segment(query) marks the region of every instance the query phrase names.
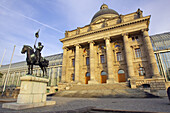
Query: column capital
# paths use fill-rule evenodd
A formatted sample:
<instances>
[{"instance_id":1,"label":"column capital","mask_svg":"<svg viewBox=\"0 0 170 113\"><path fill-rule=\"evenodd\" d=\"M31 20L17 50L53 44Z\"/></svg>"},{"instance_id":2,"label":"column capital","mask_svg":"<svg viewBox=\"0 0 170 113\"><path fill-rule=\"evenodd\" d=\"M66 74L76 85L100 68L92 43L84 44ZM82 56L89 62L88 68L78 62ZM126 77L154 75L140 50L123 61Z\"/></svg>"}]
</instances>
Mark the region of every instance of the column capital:
<instances>
[{"instance_id":1,"label":"column capital","mask_svg":"<svg viewBox=\"0 0 170 113\"><path fill-rule=\"evenodd\" d=\"M92 43L95 44L95 42L93 41L88 41L88 43Z\"/></svg>"},{"instance_id":2,"label":"column capital","mask_svg":"<svg viewBox=\"0 0 170 113\"><path fill-rule=\"evenodd\" d=\"M74 44L75 48L76 46L81 47L80 44Z\"/></svg>"},{"instance_id":3,"label":"column capital","mask_svg":"<svg viewBox=\"0 0 170 113\"><path fill-rule=\"evenodd\" d=\"M64 49L68 50L68 47L62 47L62 49Z\"/></svg>"},{"instance_id":4,"label":"column capital","mask_svg":"<svg viewBox=\"0 0 170 113\"><path fill-rule=\"evenodd\" d=\"M104 37L104 40L109 40L110 41L111 40L110 37Z\"/></svg>"},{"instance_id":5,"label":"column capital","mask_svg":"<svg viewBox=\"0 0 170 113\"><path fill-rule=\"evenodd\" d=\"M142 31L144 37L148 37L149 36L148 31L150 29L147 28L145 29L140 30Z\"/></svg>"},{"instance_id":6,"label":"column capital","mask_svg":"<svg viewBox=\"0 0 170 113\"><path fill-rule=\"evenodd\" d=\"M142 32L147 31L149 31L149 28L146 28L141 30Z\"/></svg>"},{"instance_id":7,"label":"column capital","mask_svg":"<svg viewBox=\"0 0 170 113\"><path fill-rule=\"evenodd\" d=\"M128 36L128 33L123 33L121 34L124 38L124 36Z\"/></svg>"}]
</instances>

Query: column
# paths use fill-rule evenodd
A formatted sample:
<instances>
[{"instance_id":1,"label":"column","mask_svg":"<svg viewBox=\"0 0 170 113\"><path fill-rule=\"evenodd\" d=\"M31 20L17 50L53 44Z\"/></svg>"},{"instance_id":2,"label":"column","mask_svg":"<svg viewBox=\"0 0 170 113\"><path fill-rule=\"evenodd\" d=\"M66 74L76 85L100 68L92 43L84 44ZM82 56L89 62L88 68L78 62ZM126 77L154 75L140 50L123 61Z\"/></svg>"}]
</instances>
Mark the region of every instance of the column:
<instances>
[{"instance_id":1,"label":"column","mask_svg":"<svg viewBox=\"0 0 170 113\"><path fill-rule=\"evenodd\" d=\"M3 75L2 86L4 85L6 76L7 74L4 73Z\"/></svg>"},{"instance_id":2,"label":"column","mask_svg":"<svg viewBox=\"0 0 170 113\"><path fill-rule=\"evenodd\" d=\"M59 84L60 80L60 75L59 77L60 71L60 67L58 65L57 72L57 86Z\"/></svg>"},{"instance_id":3,"label":"column","mask_svg":"<svg viewBox=\"0 0 170 113\"><path fill-rule=\"evenodd\" d=\"M130 78L134 78L135 77L134 73L134 69L132 59L131 49L129 43L128 39L128 35L126 32L125 34L121 34L123 35L124 46L126 61L127 65L128 75Z\"/></svg>"},{"instance_id":4,"label":"column","mask_svg":"<svg viewBox=\"0 0 170 113\"><path fill-rule=\"evenodd\" d=\"M50 86L51 84L51 68L50 67L46 70L48 70L49 81L47 85Z\"/></svg>"},{"instance_id":5,"label":"column","mask_svg":"<svg viewBox=\"0 0 170 113\"><path fill-rule=\"evenodd\" d=\"M75 52L76 50L75 55L75 81L78 82L79 82L79 69L80 65L79 67L80 62L80 58L78 57L80 57L79 53L80 45L78 43L76 46L75 44L76 48Z\"/></svg>"},{"instance_id":6,"label":"column","mask_svg":"<svg viewBox=\"0 0 170 113\"><path fill-rule=\"evenodd\" d=\"M149 35L147 29L143 29L145 30L142 30L143 34L143 38L145 46L147 52L147 56L149 63L150 71L150 75L151 73L150 77L156 77L154 78L161 77L159 73L156 61L152 46Z\"/></svg>"},{"instance_id":7,"label":"column","mask_svg":"<svg viewBox=\"0 0 170 113\"><path fill-rule=\"evenodd\" d=\"M20 86L19 81L20 83L20 77L21 75L19 71L18 74L16 86Z\"/></svg>"},{"instance_id":8,"label":"column","mask_svg":"<svg viewBox=\"0 0 170 113\"><path fill-rule=\"evenodd\" d=\"M62 82L65 82L66 80L66 74L67 60L67 56L68 48L64 47L63 48L63 55L62 68Z\"/></svg>"},{"instance_id":9,"label":"column","mask_svg":"<svg viewBox=\"0 0 170 113\"><path fill-rule=\"evenodd\" d=\"M56 78L55 80L56 76L56 68L52 68L52 72L51 81L51 86L56 86Z\"/></svg>"},{"instance_id":10,"label":"column","mask_svg":"<svg viewBox=\"0 0 170 113\"><path fill-rule=\"evenodd\" d=\"M107 83L110 84L110 83L114 83L115 81L119 81L115 79L117 78L115 76L114 78L113 68L114 70L113 65L113 54L112 49L110 43L110 37L105 37L107 38L104 38L106 46L107 61L107 65L108 75Z\"/></svg>"},{"instance_id":11,"label":"column","mask_svg":"<svg viewBox=\"0 0 170 113\"><path fill-rule=\"evenodd\" d=\"M11 84L14 85L15 85L14 81L15 82L16 73L14 72L12 77L12 81Z\"/></svg>"},{"instance_id":12,"label":"column","mask_svg":"<svg viewBox=\"0 0 170 113\"><path fill-rule=\"evenodd\" d=\"M40 69L37 69L37 77L41 76L40 75Z\"/></svg>"},{"instance_id":13,"label":"column","mask_svg":"<svg viewBox=\"0 0 170 113\"><path fill-rule=\"evenodd\" d=\"M89 79L88 84L98 84L98 83L95 79L95 62L94 55L95 57L94 52L94 41L91 41L89 42L90 46L90 81Z\"/></svg>"}]
</instances>

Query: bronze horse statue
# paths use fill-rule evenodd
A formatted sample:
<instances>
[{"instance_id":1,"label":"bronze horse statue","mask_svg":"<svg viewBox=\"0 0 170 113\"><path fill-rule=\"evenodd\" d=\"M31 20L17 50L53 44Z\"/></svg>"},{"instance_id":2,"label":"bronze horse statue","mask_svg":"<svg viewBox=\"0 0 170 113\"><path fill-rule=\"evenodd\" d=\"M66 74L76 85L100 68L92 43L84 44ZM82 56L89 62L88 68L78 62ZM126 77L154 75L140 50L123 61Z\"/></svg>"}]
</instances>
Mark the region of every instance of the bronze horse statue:
<instances>
[{"instance_id":1,"label":"bronze horse statue","mask_svg":"<svg viewBox=\"0 0 170 113\"><path fill-rule=\"evenodd\" d=\"M37 64L36 61L36 55L32 47L27 45L24 45L21 51L22 55L23 54L27 53L26 62L27 60L28 69L28 73L26 74L31 74L32 76L33 72L33 65L38 65L39 65L41 69L43 72L43 77L46 76L47 76L47 72L46 68L48 67L49 63L49 61L42 57L40 57L40 62Z\"/></svg>"}]
</instances>

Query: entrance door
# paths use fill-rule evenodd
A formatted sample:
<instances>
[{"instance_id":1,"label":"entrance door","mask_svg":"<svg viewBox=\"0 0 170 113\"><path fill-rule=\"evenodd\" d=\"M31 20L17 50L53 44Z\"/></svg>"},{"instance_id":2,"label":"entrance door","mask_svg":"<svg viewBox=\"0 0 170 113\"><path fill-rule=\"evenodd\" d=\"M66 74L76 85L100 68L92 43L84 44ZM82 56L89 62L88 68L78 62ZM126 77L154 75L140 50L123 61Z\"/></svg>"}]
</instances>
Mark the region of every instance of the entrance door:
<instances>
[{"instance_id":1,"label":"entrance door","mask_svg":"<svg viewBox=\"0 0 170 113\"><path fill-rule=\"evenodd\" d=\"M107 77L107 73L103 71L101 73L101 83L106 83Z\"/></svg>"},{"instance_id":2,"label":"entrance door","mask_svg":"<svg viewBox=\"0 0 170 113\"><path fill-rule=\"evenodd\" d=\"M121 82L126 82L125 74L123 70L119 70L118 73L118 81Z\"/></svg>"},{"instance_id":3,"label":"entrance door","mask_svg":"<svg viewBox=\"0 0 170 113\"><path fill-rule=\"evenodd\" d=\"M85 78L85 84L88 84L88 82L90 79L90 74L91 73L87 72Z\"/></svg>"}]
</instances>

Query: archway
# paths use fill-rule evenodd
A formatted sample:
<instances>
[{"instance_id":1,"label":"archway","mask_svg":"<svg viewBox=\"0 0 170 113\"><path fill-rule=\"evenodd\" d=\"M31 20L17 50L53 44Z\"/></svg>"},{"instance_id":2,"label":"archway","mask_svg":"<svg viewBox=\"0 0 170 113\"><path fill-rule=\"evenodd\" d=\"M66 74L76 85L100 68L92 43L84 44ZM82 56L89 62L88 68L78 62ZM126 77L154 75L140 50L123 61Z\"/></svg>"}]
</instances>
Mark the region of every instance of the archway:
<instances>
[{"instance_id":1,"label":"archway","mask_svg":"<svg viewBox=\"0 0 170 113\"><path fill-rule=\"evenodd\" d=\"M85 84L88 84L88 82L90 79L90 73L88 71L85 76Z\"/></svg>"},{"instance_id":2,"label":"archway","mask_svg":"<svg viewBox=\"0 0 170 113\"><path fill-rule=\"evenodd\" d=\"M106 83L107 77L107 73L103 71L101 73L101 83Z\"/></svg>"},{"instance_id":3,"label":"archway","mask_svg":"<svg viewBox=\"0 0 170 113\"><path fill-rule=\"evenodd\" d=\"M118 82L126 82L126 79L124 70L120 69L118 72Z\"/></svg>"}]
</instances>

